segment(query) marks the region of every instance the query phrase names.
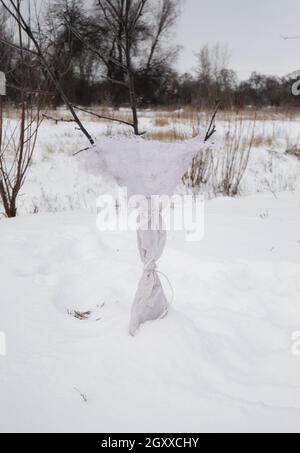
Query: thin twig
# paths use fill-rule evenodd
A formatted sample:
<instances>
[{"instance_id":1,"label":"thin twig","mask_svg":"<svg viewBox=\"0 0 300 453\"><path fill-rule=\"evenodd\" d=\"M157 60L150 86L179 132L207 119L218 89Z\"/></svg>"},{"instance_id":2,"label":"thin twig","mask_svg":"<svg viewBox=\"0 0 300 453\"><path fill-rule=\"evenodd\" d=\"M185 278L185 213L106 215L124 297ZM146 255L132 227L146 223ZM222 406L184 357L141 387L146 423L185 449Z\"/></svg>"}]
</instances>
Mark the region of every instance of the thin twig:
<instances>
[{"instance_id":1,"label":"thin twig","mask_svg":"<svg viewBox=\"0 0 300 453\"><path fill-rule=\"evenodd\" d=\"M45 119L50 120L56 122L56 124L59 122L63 122L72 123L76 122L75 119L64 119L63 117L59 118L55 118L51 116L46 114L42 114L42 115Z\"/></svg>"},{"instance_id":2,"label":"thin twig","mask_svg":"<svg viewBox=\"0 0 300 453\"><path fill-rule=\"evenodd\" d=\"M220 101L216 101L216 106L213 114L207 131L206 134L204 142L205 143L213 136L216 131L216 127L214 123L217 113L220 107L221 103Z\"/></svg>"},{"instance_id":3,"label":"thin twig","mask_svg":"<svg viewBox=\"0 0 300 453\"><path fill-rule=\"evenodd\" d=\"M104 119L110 121L118 122L132 127L134 126L133 123L128 122L124 120L119 119L100 115L92 111L87 110L82 108L75 105L73 105L73 108L96 117L100 119Z\"/></svg>"},{"instance_id":4,"label":"thin twig","mask_svg":"<svg viewBox=\"0 0 300 453\"><path fill-rule=\"evenodd\" d=\"M98 114L92 111L84 109L84 108L73 105L73 108L78 110L96 117L100 119L109 120L107 121L117 122L121 124L124 124L134 128L134 124L121 119L109 117L101 115ZM142 136L146 134L146 132L144 131L139 133L136 135Z\"/></svg>"},{"instance_id":5,"label":"thin twig","mask_svg":"<svg viewBox=\"0 0 300 453\"><path fill-rule=\"evenodd\" d=\"M109 56L105 56L89 43L84 40L84 39L81 35L70 23L67 16L64 13L64 18L68 27L70 30L74 35L78 39L86 46L86 48L95 54L102 60L106 66L107 64L107 60L111 62L125 70L126 70L126 66L124 65L119 61L115 58L110 55Z\"/></svg>"},{"instance_id":6,"label":"thin twig","mask_svg":"<svg viewBox=\"0 0 300 453\"><path fill-rule=\"evenodd\" d=\"M93 148L91 147L87 147L85 148L80 150L74 153L73 156L76 156L81 153L89 150Z\"/></svg>"},{"instance_id":7,"label":"thin twig","mask_svg":"<svg viewBox=\"0 0 300 453\"><path fill-rule=\"evenodd\" d=\"M11 42L4 39L5 38L0 37L0 42L7 46L19 51L21 50L19 46ZM28 53L37 57L38 57L38 53L28 48L24 47L23 49L22 47L22 51Z\"/></svg>"},{"instance_id":8,"label":"thin twig","mask_svg":"<svg viewBox=\"0 0 300 453\"><path fill-rule=\"evenodd\" d=\"M46 91L35 89L37 90L33 90L29 88L24 87L19 87L15 85L11 84L6 84L7 87L13 89L24 92L32 94L41 94L49 96L52 96L53 94L53 92L51 91Z\"/></svg>"}]
</instances>

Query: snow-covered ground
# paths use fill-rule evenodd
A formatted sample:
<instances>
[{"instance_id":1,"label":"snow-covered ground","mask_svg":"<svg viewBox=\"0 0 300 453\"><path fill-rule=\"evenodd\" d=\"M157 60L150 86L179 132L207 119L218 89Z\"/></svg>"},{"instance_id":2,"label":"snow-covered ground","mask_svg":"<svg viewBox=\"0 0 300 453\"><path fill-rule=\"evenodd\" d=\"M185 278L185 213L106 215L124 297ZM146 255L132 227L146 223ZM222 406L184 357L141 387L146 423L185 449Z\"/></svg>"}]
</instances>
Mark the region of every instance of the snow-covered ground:
<instances>
[{"instance_id":1,"label":"snow-covered ground","mask_svg":"<svg viewBox=\"0 0 300 453\"><path fill-rule=\"evenodd\" d=\"M0 329L6 333L7 355L0 358L0 431L96 431L100 432L145 431L277 431L300 431L300 357L292 355L292 333L300 330L300 228L300 197L294 194L281 194L276 200L272 195L254 196L243 199L220 199L208 202L206 208L206 235L201 243L186 243L180 233L171 233L168 246L159 268L169 276L175 291L175 300L169 315L163 320L146 324L135 339L129 336L127 330L130 307L141 270L136 248L134 233L98 233L94 215L80 212L21 217L15 220L2 220L0 225L1 275L1 306ZM81 321L67 315L67 310L93 310L90 320ZM86 403L79 392L87 397Z\"/></svg>"},{"instance_id":2,"label":"snow-covered ground","mask_svg":"<svg viewBox=\"0 0 300 453\"><path fill-rule=\"evenodd\" d=\"M235 199L219 198L205 202L205 238L199 243L186 243L183 233L170 233L166 250L160 262L160 269L171 281L175 296L167 318L144 325L136 337L130 337L127 330L131 305L141 271L141 263L137 252L135 233L99 232L96 227L95 197L110 189L105 174L98 178L85 174L71 154L82 146L81 138L65 125L51 126L46 122L41 131L37 155L20 201L20 217L0 220L0 332L5 333L7 354L0 357L0 431L50 432L54 431L117 432L290 431L300 431L300 356L293 354L293 334L300 331L300 190L300 163L296 158L284 155L281 148L270 151L264 148L254 149L244 184L244 196ZM69 313L91 311L89 319L80 321ZM169 286L161 276L167 295L171 297ZM296 123L291 126L296 137ZM96 132L99 125L90 123Z\"/></svg>"}]
</instances>

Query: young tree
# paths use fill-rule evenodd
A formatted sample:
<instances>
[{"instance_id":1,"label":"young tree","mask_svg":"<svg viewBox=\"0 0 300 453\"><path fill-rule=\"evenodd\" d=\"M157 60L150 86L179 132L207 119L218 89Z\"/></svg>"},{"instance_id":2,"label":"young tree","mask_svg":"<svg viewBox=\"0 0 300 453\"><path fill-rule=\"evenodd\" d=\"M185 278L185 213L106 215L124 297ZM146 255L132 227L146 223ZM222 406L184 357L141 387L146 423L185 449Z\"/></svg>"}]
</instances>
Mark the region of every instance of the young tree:
<instances>
[{"instance_id":1,"label":"young tree","mask_svg":"<svg viewBox=\"0 0 300 453\"><path fill-rule=\"evenodd\" d=\"M135 135L140 135L137 108L137 99L135 87L135 76L136 70L134 64L134 58L138 55L143 38L145 36L146 26L145 18L146 12L146 8L149 4L149 0L98 0L98 6L103 19L107 27L108 33L107 38L111 44L111 57L110 61L113 68L117 69L110 78L110 81L115 84L124 86L127 88L132 115L133 127Z\"/></svg>"},{"instance_id":2,"label":"young tree","mask_svg":"<svg viewBox=\"0 0 300 453\"><path fill-rule=\"evenodd\" d=\"M230 106L233 102L233 92L237 84L237 77L234 71L230 70L228 67L230 59L230 54L226 46L217 45L210 47L206 45L202 48L198 55L197 82L198 80L198 93L200 104L205 105L211 105L217 99L221 99L224 106Z\"/></svg>"},{"instance_id":3,"label":"young tree","mask_svg":"<svg viewBox=\"0 0 300 453\"><path fill-rule=\"evenodd\" d=\"M11 43L14 48L10 70L15 83L14 88L18 93L19 108L18 111L18 118L11 123L4 119L2 98L0 95L0 195L4 208L5 213L7 217L15 217L17 213L17 199L26 178L31 162L36 143L38 131L42 120L41 109L47 95L45 91L45 83L41 83L41 78L39 72L36 68L36 63L33 56L29 51L25 51L24 43L25 39L20 26L18 25L14 33L17 38L17 48ZM21 9L21 0L16 1L17 11ZM5 39L9 38L6 34Z\"/></svg>"},{"instance_id":4,"label":"young tree","mask_svg":"<svg viewBox=\"0 0 300 453\"><path fill-rule=\"evenodd\" d=\"M178 47L163 47L162 42L174 25L179 13L179 0L138 0L97 0L94 7L97 14L94 19L90 19L93 24L93 32L88 34L69 24L69 28L77 38L81 39L88 49L97 54L105 71L104 77L110 84L113 93L112 97L113 105L119 105L126 91L132 112L132 124L135 134L139 134L137 110L138 99L151 98L153 93L163 89L170 78L170 66L178 54ZM92 35L94 44L90 41Z\"/></svg>"},{"instance_id":5,"label":"young tree","mask_svg":"<svg viewBox=\"0 0 300 453\"><path fill-rule=\"evenodd\" d=\"M96 56L106 71L105 78L115 87L126 88L132 112L132 125L135 134L139 135L137 108L137 100L135 88L135 69L133 61L139 41L143 39L144 23L144 13L148 0L96 0L93 17L83 15L80 1L71 1L65 0L59 3L63 9L56 8L53 22L62 21L61 25L55 28L59 31L60 40L66 41L66 34L73 44L73 53L72 58L74 62L74 41L80 49L82 54L82 47L91 55ZM58 41L56 37L56 47ZM101 74L97 75L101 79Z\"/></svg>"}]
</instances>

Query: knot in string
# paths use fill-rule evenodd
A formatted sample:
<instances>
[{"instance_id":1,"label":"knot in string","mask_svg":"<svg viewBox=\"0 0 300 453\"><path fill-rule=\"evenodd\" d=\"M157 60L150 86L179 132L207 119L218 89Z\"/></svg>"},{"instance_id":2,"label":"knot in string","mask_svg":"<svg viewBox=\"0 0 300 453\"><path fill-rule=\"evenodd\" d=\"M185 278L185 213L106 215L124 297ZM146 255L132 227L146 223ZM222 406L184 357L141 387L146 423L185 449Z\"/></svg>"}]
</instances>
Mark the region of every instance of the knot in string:
<instances>
[{"instance_id":1,"label":"knot in string","mask_svg":"<svg viewBox=\"0 0 300 453\"><path fill-rule=\"evenodd\" d=\"M154 277L156 276L158 278L159 275L163 276L167 283L170 289L171 295L168 302L170 306L171 304L172 306L174 299L174 290L172 285L169 279L166 274L158 270L158 269L157 265L155 261L152 260L147 263L145 263L144 268L144 274L146 274L149 280L151 276ZM154 285L154 281L153 280L152 285Z\"/></svg>"}]
</instances>

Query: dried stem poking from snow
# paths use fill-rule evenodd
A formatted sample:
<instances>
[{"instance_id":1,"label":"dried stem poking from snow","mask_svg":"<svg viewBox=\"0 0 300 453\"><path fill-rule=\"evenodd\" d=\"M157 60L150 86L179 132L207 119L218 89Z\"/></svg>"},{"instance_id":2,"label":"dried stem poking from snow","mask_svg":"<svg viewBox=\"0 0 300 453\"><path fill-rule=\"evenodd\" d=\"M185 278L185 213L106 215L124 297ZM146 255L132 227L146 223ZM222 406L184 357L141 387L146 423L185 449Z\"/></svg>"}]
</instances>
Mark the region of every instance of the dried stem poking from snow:
<instances>
[{"instance_id":1,"label":"dried stem poking from snow","mask_svg":"<svg viewBox=\"0 0 300 453\"><path fill-rule=\"evenodd\" d=\"M205 138L204 142L206 143L214 134L216 132L216 128L215 124L214 124L217 113L220 107L221 103L220 101L216 101L216 106L211 119Z\"/></svg>"}]
</instances>

